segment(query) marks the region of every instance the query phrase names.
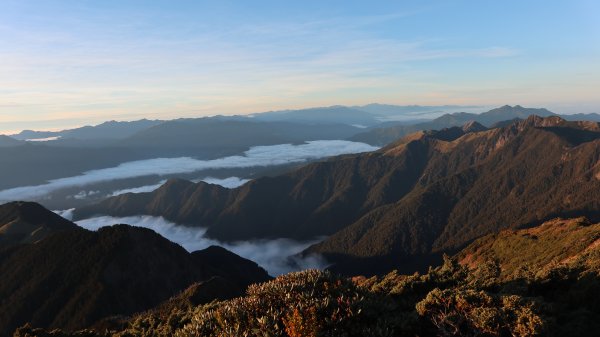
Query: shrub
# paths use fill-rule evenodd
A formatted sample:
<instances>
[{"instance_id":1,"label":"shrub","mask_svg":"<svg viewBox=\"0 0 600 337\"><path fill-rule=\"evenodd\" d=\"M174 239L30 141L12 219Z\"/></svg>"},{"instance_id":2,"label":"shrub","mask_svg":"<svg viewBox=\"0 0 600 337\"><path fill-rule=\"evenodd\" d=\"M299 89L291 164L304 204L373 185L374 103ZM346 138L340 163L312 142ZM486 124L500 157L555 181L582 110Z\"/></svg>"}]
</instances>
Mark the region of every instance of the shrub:
<instances>
[{"instance_id":1,"label":"shrub","mask_svg":"<svg viewBox=\"0 0 600 337\"><path fill-rule=\"evenodd\" d=\"M544 328L543 319L532 310L533 304L516 295L506 296L492 295L483 291L448 289L444 290L434 289L421 302L417 303L416 308L419 315L426 317L435 325L440 335L445 336L532 336L541 334Z\"/></svg>"},{"instance_id":2,"label":"shrub","mask_svg":"<svg viewBox=\"0 0 600 337\"><path fill-rule=\"evenodd\" d=\"M281 276L270 282L249 287L246 297L220 303L213 309L198 313L192 318L191 322L178 332L177 336L286 336L365 336L392 336L399 323L393 315L395 304L384 295L371 292L347 279L337 277L327 272L311 270Z\"/></svg>"}]
</instances>

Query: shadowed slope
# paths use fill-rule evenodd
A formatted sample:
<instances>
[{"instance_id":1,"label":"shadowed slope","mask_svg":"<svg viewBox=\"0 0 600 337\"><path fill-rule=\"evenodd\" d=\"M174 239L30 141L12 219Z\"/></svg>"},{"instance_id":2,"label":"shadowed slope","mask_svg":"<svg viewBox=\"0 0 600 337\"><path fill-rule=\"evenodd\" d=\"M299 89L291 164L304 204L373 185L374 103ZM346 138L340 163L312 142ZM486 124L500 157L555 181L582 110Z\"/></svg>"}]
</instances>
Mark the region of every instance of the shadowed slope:
<instances>
[{"instance_id":1,"label":"shadowed slope","mask_svg":"<svg viewBox=\"0 0 600 337\"><path fill-rule=\"evenodd\" d=\"M88 326L105 317L115 315L128 315L153 307L196 282L206 281L216 276L226 279L228 292L228 296L221 291L217 292L213 298L233 297L242 294L248 284L269 280L267 273L256 264L221 248L213 247L190 254L180 246L169 241L151 230L123 225L116 225L93 232L78 228L57 232L34 244L20 244L0 250L0 299L0 335L5 335L27 322L44 327L61 327L69 330ZM202 297L211 300L210 295L205 288ZM47 210L48 217L55 215Z\"/></svg>"},{"instance_id":2,"label":"shadowed slope","mask_svg":"<svg viewBox=\"0 0 600 337\"><path fill-rule=\"evenodd\" d=\"M0 247L20 243L31 243L36 242L55 232L77 228L75 224L47 210L38 204L29 202L13 202L0 205Z\"/></svg>"}]
</instances>

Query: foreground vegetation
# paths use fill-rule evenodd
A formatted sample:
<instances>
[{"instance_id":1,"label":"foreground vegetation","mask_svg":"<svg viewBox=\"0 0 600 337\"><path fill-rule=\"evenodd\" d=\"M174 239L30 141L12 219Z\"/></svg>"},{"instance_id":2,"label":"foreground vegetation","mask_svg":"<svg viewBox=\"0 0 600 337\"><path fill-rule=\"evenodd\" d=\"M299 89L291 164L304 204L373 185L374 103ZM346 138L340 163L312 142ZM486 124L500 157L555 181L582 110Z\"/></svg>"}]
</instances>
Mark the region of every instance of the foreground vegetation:
<instances>
[{"instance_id":1,"label":"foreground vegetation","mask_svg":"<svg viewBox=\"0 0 600 337\"><path fill-rule=\"evenodd\" d=\"M446 257L442 265L423 274L403 275L393 272L381 277L347 279L328 272L311 270L283 275L272 281L250 286L245 297L203 305L195 305L192 300L194 293L193 287L155 309L128 320L117 319L107 320L90 330L69 333L36 329L26 326L16 331L14 336L182 336L287 336L291 337L346 336L589 336L600 330L600 281L598 276L600 256L597 241L600 225L591 225L579 218L572 221L556 221L536 229L537 238L531 239L532 230L504 232L493 240L485 238L476 242L456 258ZM544 255L539 253L531 263L524 262L516 269L514 256L528 256L524 249L543 251L539 245L547 245L550 236L564 235L562 246L553 243ZM524 245L523 237L534 240ZM478 263L464 263L467 254L469 261ZM579 244L579 249L573 250L574 244Z\"/></svg>"}]
</instances>

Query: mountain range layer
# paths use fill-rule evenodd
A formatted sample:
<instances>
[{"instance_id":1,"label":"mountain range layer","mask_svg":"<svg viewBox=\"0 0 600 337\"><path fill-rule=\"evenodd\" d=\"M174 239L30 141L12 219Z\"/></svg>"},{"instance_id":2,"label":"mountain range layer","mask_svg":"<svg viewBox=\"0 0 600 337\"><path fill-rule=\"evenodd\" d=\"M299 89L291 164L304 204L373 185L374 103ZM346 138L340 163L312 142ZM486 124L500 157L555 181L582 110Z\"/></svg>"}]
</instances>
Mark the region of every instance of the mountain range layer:
<instances>
[{"instance_id":1,"label":"mountain range layer","mask_svg":"<svg viewBox=\"0 0 600 337\"><path fill-rule=\"evenodd\" d=\"M47 142L10 142L11 146L0 146L0 174L13 178L0 181L0 189L39 184L54 179L77 175L90 170L113 167L123 163L138 160L160 158L191 157L198 159L212 159L241 154L254 146L285 144L297 144L313 140L328 140L345 139L363 130L346 124L320 124L314 125L295 122L280 122L258 121L247 118L241 120L221 119L209 118L168 121L138 131L134 134L122 139L90 139L68 138ZM44 170L38 169L41 162L44 166ZM6 143L0 138L1 143Z\"/></svg>"},{"instance_id":2,"label":"mountain range layer","mask_svg":"<svg viewBox=\"0 0 600 337\"><path fill-rule=\"evenodd\" d=\"M532 225L557 216L587 216L595 220L600 214L600 202L594 193L600 186L600 128L596 122L570 122L555 116L545 118L532 116L525 120L489 130L477 123L470 123L463 128L450 128L445 130L415 133L372 153L344 156L313 164L279 176L258 179L232 190L209 184L172 180L154 192L121 195L75 211L75 218L84 218L99 214L118 216L145 214L161 216L181 224L208 227L207 236L227 241L280 237L306 239L326 235L330 237L305 252L323 254L337 265L336 270L351 273L364 270L365 266L372 266L377 273L393 267L422 268L445 252L456 251L478 237L506 228Z\"/></svg>"},{"instance_id":3,"label":"mountain range layer","mask_svg":"<svg viewBox=\"0 0 600 337\"><path fill-rule=\"evenodd\" d=\"M18 202L0 205L0 335L8 335L25 323L44 328L63 328L65 332L22 327L14 336L49 335L71 336L70 331L88 327L95 330L73 333L78 336L181 335L230 335L235 327L238 335L255 331L274 333L284 331L289 335L326 334L334 336L360 331L360 335L385 336L390 334L439 335L452 331L457 334L582 336L599 329L598 293L600 200L595 193L600 186L600 125L595 122L571 122L556 116L516 116L517 120L489 123L471 121L459 127L413 133L372 153L342 156L311 164L281 175L257 179L236 189L173 179L152 193L126 194L75 211L76 219L99 214L123 215L146 214L159 215L188 226L205 226L209 236L225 241L286 237L302 239L328 236L302 254L320 253L334 263L329 269L351 275L384 274L394 268L409 274L440 262L444 253L456 254L456 260L445 259L442 266L409 276L393 272L380 277L347 279L327 272L309 271L285 275L272 282L250 287L245 297L226 300L242 294L249 284L270 280L268 274L254 263L216 246L192 254L149 230L123 225L105 227L96 232L87 231L34 203Z\"/></svg>"},{"instance_id":4,"label":"mountain range layer","mask_svg":"<svg viewBox=\"0 0 600 337\"><path fill-rule=\"evenodd\" d=\"M468 110L474 107L446 106L434 107L412 106L393 106L374 104L361 107L349 107L337 106L322 108L261 113L250 116L221 116L160 121L106 122L99 125L54 132L25 131L14 136L22 141L5 136L0 137L0 175L12 177L0 181L0 190L45 183L50 180L79 175L86 171L114 167L125 162L157 158L190 157L198 159L211 159L232 155L240 155L253 146L292 143L296 144L312 140L346 139L364 142L377 146L383 146L403 136L419 130L440 129L463 125L469 121L476 121L488 127L499 126L495 123L518 118L522 119L531 114L546 116L554 114L545 109L531 109L518 106L505 106L480 114L463 112L447 113L438 118L427 120L444 112ZM49 207L64 208L68 202L65 198L81 191L62 190L47 199L41 198L29 200L40 202ZM596 114L564 115L565 119L577 118L591 120L600 120ZM129 187L136 187L134 182L126 180L121 182ZM394 116L401 117L401 121L383 121ZM24 140L41 138L47 141L29 142ZM43 171L37 168L41 162L44 166ZM71 200L80 205L82 200ZM161 180L154 177L153 184ZM99 190L93 186L89 190Z\"/></svg>"},{"instance_id":5,"label":"mountain range layer","mask_svg":"<svg viewBox=\"0 0 600 337\"><path fill-rule=\"evenodd\" d=\"M558 115L546 109L526 108L518 105L514 106L505 105L480 114L461 112L446 114L432 120L424 121L418 123L404 124L399 124L396 122L389 122L381 124L376 127L362 133L353 136L349 139L375 145L384 146L400 138L412 133L423 130L439 130L462 125L474 121L487 127L504 126L496 123L504 123L521 119L525 119L531 115L536 115L541 117L558 116ZM600 116L591 114L586 116L587 120L596 119L600 122ZM565 115L561 118L569 119L574 116Z\"/></svg>"},{"instance_id":6,"label":"mountain range layer","mask_svg":"<svg viewBox=\"0 0 600 337\"><path fill-rule=\"evenodd\" d=\"M195 284L198 301L204 303L217 299L231 298L242 294L249 284L270 280L268 274L254 262L242 258L220 247L212 247L191 253L148 229L119 225L104 227L96 232L84 230L36 204L26 203L12 203L1 206L0 228L9 227L21 235L9 245L0 248L0 299L0 335L7 335L28 321L36 326L73 330L89 326L106 317L118 315L127 316L153 307ZM0 240L11 234L0 232ZM214 281L221 285L214 288Z\"/></svg>"}]
</instances>

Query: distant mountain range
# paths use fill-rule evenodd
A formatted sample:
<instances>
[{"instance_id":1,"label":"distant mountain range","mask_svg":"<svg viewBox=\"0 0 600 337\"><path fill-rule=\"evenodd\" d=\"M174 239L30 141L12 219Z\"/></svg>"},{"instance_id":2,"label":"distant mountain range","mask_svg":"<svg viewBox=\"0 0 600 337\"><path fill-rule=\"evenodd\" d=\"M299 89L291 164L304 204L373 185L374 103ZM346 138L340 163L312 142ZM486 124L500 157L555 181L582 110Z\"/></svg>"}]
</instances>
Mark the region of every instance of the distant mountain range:
<instances>
[{"instance_id":1,"label":"distant mountain range","mask_svg":"<svg viewBox=\"0 0 600 337\"><path fill-rule=\"evenodd\" d=\"M507 105L479 114L461 112L446 114L432 120L424 122L408 125L393 125L396 123L385 123L390 126L381 125L368 131L361 133L351 137L352 140L359 141L382 146L411 133L423 130L439 130L456 126L460 126L471 121L475 121L487 127L493 127L495 123L511 120L524 119L531 115L537 115L543 117L556 115L546 109L540 109L524 108L518 105L513 107Z\"/></svg>"},{"instance_id":2,"label":"distant mountain range","mask_svg":"<svg viewBox=\"0 0 600 337\"><path fill-rule=\"evenodd\" d=\"M253 119L231 120L227 118L203 118L201 119L185 119L165 122L159 125L146 129L118 142L119 147L131 149L147 156L162 156L173 157L183 155L190 155L201 158L212 158L242 153L253 146L292 143L300 143L312 140L346 139L357 133L361 129L341 123L331 123L307 124L298 122L278 121L258 121Z\"/></svg>"},{"instance_id":3,"label":"distant mountain range","mask_svg":"<svg viewBox=\"0 0 600 337\"><path fill-rule=\"evenodd\" d=\"M188 254L181 246L170 242L151 230L123 225L102 228L96 232L85 230L32 203L11 203L0 206L0 240L6 242L6 236L16 232L21 235L8 246L0 247L0 299L0 335L5 336L27 322L37 326L72 330L89 326L104 318L117 315L126 316L151 308L195 284L198 304L242 295L249 284L269 280L267 273L254 262L244 259L222 248L212 247ZM214 281L219 283L220 287L215 287ZM2 232L9 227L10 233Z\"/></svg>"},{"instance_id":4,"label":"distant mountain range","mask_svg":"<svg viewBox=\"0 0 600 337\"><path fill-rule=\"evenodd\" d=\"M298 122L317 124L321 123L326 124L334 124L341 123L351 125L368 126L372 126L380 123L376 115L364 110L359 107L332 106L332 107L317 108L297 110L289 110L261 113L252 115L254 119L265 121L275 121Z\"/></svg>"},{"instance_id":5,"label":"distant mountain range","mask_svg":"<svg viewBox=\"0 0 600 337\"><path fill-rule=\"evenodd\" d=\"M4 135L0 135L0 147L8 147L20 145L23 143L21 142L16 139Z\"/></svg>"},{"instance_id":6,"label":"distant mountain range","mask_svg":"<svg viewBox=\"0 0 600 337\"><path fill-rule=\"evenodd\" d=\"M112 167L125 162L145 159L183 157L191 157L201 159L211 159L233 155L240 155L253 146L298 143L313 140L345 139L361 131L363 129L344 124L324 124L312 125L303 123L281 122L262 122L250 119L236 120L213 118L168 121L140 131L124 139L82 140L74 138L68 138L45 142L17 142L15 146L0 146L0 175L13 177L0 181L0 189L45 183L47 180L76 175L89 170ZM41 164L45 169L40 169Z\"/></svg>"},{"instance_id":7,"label":"distant mountain range","mask_svg":"<svg viewBox=\"0 0 600 337\"><path fill-rule=\"evenodd\" d=\"M586 215L593 219L600 217L600 204L595 192L600 186L600 168L597 164L600 157L600 128L597 122L569 122L557 116L546 117L531 116L524 120L515 122L503 127L486 130L482 125L471 123L465 127L415 133L372 153L344 156L312 164L280 176L258 179L232 190L209 184L172 180L154 192L121 195L75 211L76 219L99 214L121 216L143 214L162 216L178 223L208 227L207 235L225 241L280 237L304 239L330 234L328 239L310 248L306 253L322 253L336 264L333 269L349 273L388 270L393 267L410 270L422 268L445 252L453 252L479 237L505 228L530 225L558 216Z\"/></svg>"},{"instance_id":8,"label":"distant mountain range","mask_svg":"<svg viewBox=\"0 0 600 337\"><path fill-rule=\"evenodd\" d=\"M44 139L49 138L73 138L81 140L100 139L122 139L131 136L140 131L165 122L160 120L151 120L143 119L136 121L128 122L108 121L95 126L87 126L59 131L42 131L24 130L17 134L11 135L12 138L19 140Z\"/></svg>"},{"instance_id":9,"label":"distant mountain range","mask_svg":"<svg viewBox=\"0 0 600 337\"><path fill-rule=\"evenodd\" d=\"M47 140L47 143L58 145L96 146L100 144L105 145L111 141L125 139L133 136L140 132L165 123L191 124L202 125L206 122L215 125L214 121L224 122L229 121L237 121L242 122L251 120L263 122L283 122L316 125L320 124L331 125L339 124L352 125L363 127L380 128L409 124L426 123L416 128L409 129L408 133L420 130L437 129L461 125L469 121L476 121L486 126L490 126L497 122L517 118L523 119L532 114L540 116L557 115L545 109L524 108L518 105L512 107L508 105L482 113L464 112L468 111L482 111L484 107L455 105L427 106L412 105L404 106L373 103L367 105L350 107L338 105L334 106L292 110L272 111L248 115L220 116L197 118L184 118L167 121L163 120L149 120L145 119L129 122L109 121L93 126L87 126L59 131L44 131L24 130L17 134L7 135L16 140ZM593 113L589 114L579 114L560 115L567 120L585 120L600 121L600 114ZM18 144L4 137L0 137L0 146L5 143L14 145Z\"/></svg>"},{"instance_id":10,"label":"distant mountain range","mask_svg":"<svg viewBox=\"0 0 600 337\"><path fill-rule=\"evenodd\" d=\"M411 124L399 124L396 122L391 122L380 124L368 131L350 137L350 140L368 143L374 145L383 146L395 140L411 133L423 130L439 130L456 126L460 126L471 121L477 122L487 127L495 127L504 126L508 123L518 120L526 119L528 116L535 115L542 117L559 116L566 120L584 120L600 122L600 115L595 113L589 114L558 115L546 109L526 108L518 105L514 106L505 105L480 114L461 112L446 114L432 120Z\"/></svg>"}]
</instances>

